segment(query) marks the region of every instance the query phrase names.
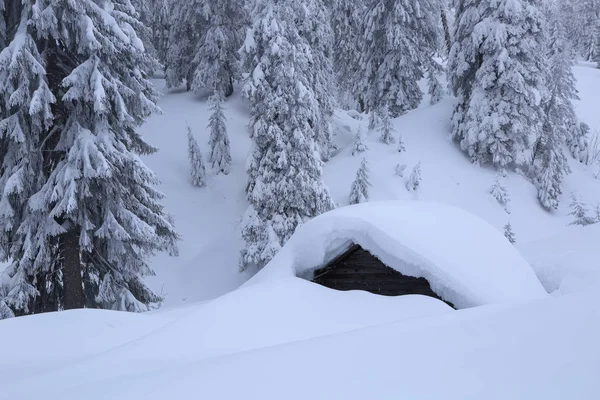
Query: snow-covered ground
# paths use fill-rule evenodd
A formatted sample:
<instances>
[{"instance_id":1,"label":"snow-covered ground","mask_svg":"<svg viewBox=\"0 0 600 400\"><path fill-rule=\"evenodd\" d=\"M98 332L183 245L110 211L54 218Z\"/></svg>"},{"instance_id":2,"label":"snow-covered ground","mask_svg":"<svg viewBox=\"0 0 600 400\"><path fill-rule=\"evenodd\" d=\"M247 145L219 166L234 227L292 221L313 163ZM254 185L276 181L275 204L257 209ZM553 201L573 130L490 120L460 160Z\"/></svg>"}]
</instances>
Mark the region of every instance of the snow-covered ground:
<instances>
[{"instance_id":1,"label":"snow-covered ground","mask_svg":"<svg viewBox=\"0 0 600 400\"><path fill-rule=\"evenodd\" d=\"M226 111L234 164L230 176L211 176L207 188L195 189L188 182L185 123L190 123L201 145L208 141L206 99L177 91L166 93L160 104L166 114L155 116L142 128L148 140L162 150L146 160L163 181L167 209L176 217L177 227L183 237L179 259L159 254L152 263L158 275L149 280L155 289L167 297L163 308L152 313L134 314L93 310L70 311L0 321L0 399L128 399L303 399L596 399L600 398L600 250L600 226L569 227L568 194L576 191L592 208L600 198L600 181L594 178L600 167L571 163L574 172L567 177L560 210L548 214L538 205L534 187L517 174L510 174L506 182L511 198L509 215L488 192L496 174L488 167L475 167L448 138L451 98L433 107L426 105L394 121L397 131L402 134L408 151L399 155L394 147L378 143L376 132L368 137L372 200L424 200L461 208L485 220L493 227L471 231L470 218L456 211L455 219L444 224L446 238L449 224L457 227L451 242L461 249L476 249L483 269L472 275L481 278L482 273L497 271L505 259L509 271L523 271L530 267L513 248L501 240L503 226L510 221L517 236L516 248L530 264L550 296L528 296L501 305L492 296L486 305L456 311L436 299L420 296L382 297L363 292L337 292L313 284L288 273L273 273L296 263L273 264L246 285L234 291L251 277L239 271L237 263L241 246L238 223L246 205L244 194L245 162L250 142L246 131L247 111L238 95L228 100ZM352 157L348 148L360 121L339 110L336 114L338 153L325 167L325 180L338 204L346 206L351 184L362 157ZM600 71L583 64L576 69L581 100L577 105L579 116L595 130L600 130L598 107ZM435 238L439 250L444 234L426 236L427 229L413 220L410 226L418 235L400 234L395 239L411 251ZM416 193L406 191L404 180L393 173L397 163L407 164L407 172L421 160L424 181ZM519 275L512 272L498 275L506 286ZM360 232L347 228L343 239L358 240ZM458 253L452 261L470 260L468 255ZM326 247L310 257L325 257ZM433 258L434 248L419 248ZM531 270L523 276L534 286ZM323 235L333 232L329 228L318 231ZM441 267L447 259L431 263Z\"/></svg>"}]
</instances>

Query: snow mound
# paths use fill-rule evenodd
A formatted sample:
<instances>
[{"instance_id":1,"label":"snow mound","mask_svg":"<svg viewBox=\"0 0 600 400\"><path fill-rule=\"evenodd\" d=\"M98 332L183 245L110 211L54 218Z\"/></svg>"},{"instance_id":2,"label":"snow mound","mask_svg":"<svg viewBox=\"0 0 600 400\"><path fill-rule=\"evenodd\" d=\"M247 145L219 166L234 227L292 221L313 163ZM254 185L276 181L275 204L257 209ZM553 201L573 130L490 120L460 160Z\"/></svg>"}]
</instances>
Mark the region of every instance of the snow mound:
<instances>
[{"instance_id":1,"label":"snow mound","mask_svg":"<svg viewBox=\"0 0 600 400\"><path fill-rule=\"evenodd\" d=\"M531 265L547 291L553 294L566 294L585 290L592 286L600 285L600 265L598 261L598 244L600 240L600 224L586 226L569 226L561 233L547 238L517 246L525 258Z\"/></svg>"},{"instance_id":2,"label":"snow mound","mask_svg":"<svg viewBox=\"0 0 600 400\"><path fill-rule=\"evenodd\" d=\"M547 294L531 267L501 233L481 219L459 208L432 202L401 201L367 203L338 209L320 216L301 226L279 254L247 284L290 276L311 277L313 271L338 254L351 243L357 244L377 257L385 264L405 275L426 278L436 293L459 308L464 308L488 304L528 300L543 297Z\"/></svg>"}]
</instances>

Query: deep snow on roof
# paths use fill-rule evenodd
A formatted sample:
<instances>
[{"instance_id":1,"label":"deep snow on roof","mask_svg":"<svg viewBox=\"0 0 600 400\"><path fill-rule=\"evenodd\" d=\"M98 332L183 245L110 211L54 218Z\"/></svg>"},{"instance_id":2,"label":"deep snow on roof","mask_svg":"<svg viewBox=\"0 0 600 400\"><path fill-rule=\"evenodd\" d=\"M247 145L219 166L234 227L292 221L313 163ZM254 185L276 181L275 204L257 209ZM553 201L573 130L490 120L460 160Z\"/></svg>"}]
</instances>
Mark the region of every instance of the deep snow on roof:
<instances>
[{"instance_id":1,"label":"deep snow on roof","mask_svg":"<svg viewBox=\"0 0 600 400\"><path fill-rule=\"evenodd\" d=\"M500 232L483 220L459 208L438 203L418 201L388 201L367 203L337 209L316 218L301 226L276 257L259 273L246 284L250 285L263 280L291 276L309 276L311 272L325 263L351 243L357 244L370 252L387 265L405 275L426 278L436 293L459 308L465 308L487 304L527 300L543 297L547 294L531 267Z\"/></svg>"}]
</instances>

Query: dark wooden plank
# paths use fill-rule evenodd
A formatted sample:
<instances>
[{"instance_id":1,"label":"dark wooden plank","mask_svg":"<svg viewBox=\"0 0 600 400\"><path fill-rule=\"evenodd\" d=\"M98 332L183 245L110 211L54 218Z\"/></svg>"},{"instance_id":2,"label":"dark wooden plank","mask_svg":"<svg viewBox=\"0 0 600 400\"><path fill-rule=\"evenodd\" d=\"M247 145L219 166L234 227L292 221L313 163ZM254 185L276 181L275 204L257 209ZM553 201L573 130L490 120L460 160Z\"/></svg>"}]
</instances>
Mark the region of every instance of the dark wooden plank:
<instances>
[{"instance_id":1,"label":"dark wooden plank","mask_svg":"<svg viewBox=\"0 0 600 400\"><path fill-rule=\"evenodd\" d=\"M429 296L442 300L431 288L430 284L426 279L406 276L382 263L379 259L357 245L353 245L325 266L315 271L313 282L337 290L362 290L381 295L394 296L416 294ZM447 302L451 306L453 305Z\"/></svg>"}]
</instances>

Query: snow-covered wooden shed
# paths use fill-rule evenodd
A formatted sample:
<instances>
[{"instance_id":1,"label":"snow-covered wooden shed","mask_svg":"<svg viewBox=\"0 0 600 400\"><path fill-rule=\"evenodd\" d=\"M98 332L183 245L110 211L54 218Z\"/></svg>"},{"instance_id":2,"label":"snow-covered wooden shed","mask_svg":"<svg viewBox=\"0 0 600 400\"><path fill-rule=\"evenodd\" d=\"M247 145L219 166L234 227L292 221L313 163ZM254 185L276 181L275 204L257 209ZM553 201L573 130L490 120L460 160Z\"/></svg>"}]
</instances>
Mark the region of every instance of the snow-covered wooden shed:
<instances>
[{"instance_id":1,"label":"snow-covered wooden shed","mask_svg":"<svg viewBox=\"0 0 600 400\"><path fill-rule=\"evenodd\" d=\"M257 282L294 276L324 284L335 289L362 289L381 294L424 294L439 298L459 309L488 304L513 302L540 298L548 295L531 267L498 229L474 215L456 207L434 202L416 201L388 201L366 203L336 209L317 217L301 226L271 262L245 285L251 285ZM386 271L398 287L392 287L391 280L379 289L360 287L357 277L369 275L368 268L377 268L376 274ZM325 274L341 275L342 271L355 275L345 283L333 283L334 279L323 279ZM360 262L350 262L350 268L335 270L336 262L347 261L353 254L358 256ZM428 284L433 293L429 292L424 282ZM411 289L403 291L401 284Z\"/></svg>"}]
</instances>

